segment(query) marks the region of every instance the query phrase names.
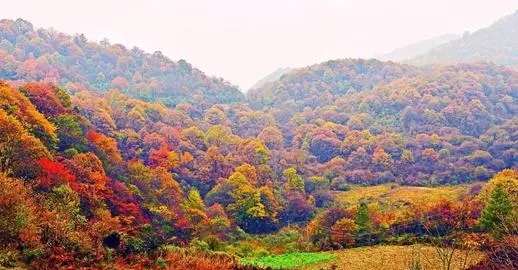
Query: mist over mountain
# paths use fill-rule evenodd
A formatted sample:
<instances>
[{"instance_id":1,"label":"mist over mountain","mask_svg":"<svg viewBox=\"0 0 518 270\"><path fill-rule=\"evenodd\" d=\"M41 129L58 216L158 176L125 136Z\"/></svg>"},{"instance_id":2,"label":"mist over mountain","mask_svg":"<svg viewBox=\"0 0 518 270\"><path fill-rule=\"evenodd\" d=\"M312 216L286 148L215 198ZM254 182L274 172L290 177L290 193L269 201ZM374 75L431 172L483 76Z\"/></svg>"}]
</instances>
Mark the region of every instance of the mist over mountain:
<instances>
[{"instance_id":1,"label":"mist over mountain","mask_svg":"<svg viewBox=\"0 0 518 270\"><path fill-rule=\"evenodd\" d=\"M460 35L449 33L425 40L420 41L394 50L388 53L377 55L373 57L383 61L394 61L399 62L413 58L426 53L432 49L436 47L460 38Z\"/></svg>"},{"instance_id":2,"label":"mist over mountain","mask_svg":"<svg viewBox=\"0 0 518 270\"><path fill-rule=\"evenodd\" d=\"M252 86L251 85L250 89L255 89L260 88L267 84L268 83L276 81L286 74L288 74L294 68L288 68L280 68L274 71L258 81Z\"/></svg>"},{"instance_id":3,"label":"mist over mountain","mask_svg":"<svg viewBox=\"0 0 518 270\"><path fill-rule=\"evenodd\" d=\"M488 27L481 29L470 34L465 34L461 39L452 41L443 45L436 47L429 52L409 60L408 63L418 65L441 64L448 64L462 62L486 61L504 65L516 66L518 63L518 10L516 12L497 21Z\"/></svg>"}]
</instances>

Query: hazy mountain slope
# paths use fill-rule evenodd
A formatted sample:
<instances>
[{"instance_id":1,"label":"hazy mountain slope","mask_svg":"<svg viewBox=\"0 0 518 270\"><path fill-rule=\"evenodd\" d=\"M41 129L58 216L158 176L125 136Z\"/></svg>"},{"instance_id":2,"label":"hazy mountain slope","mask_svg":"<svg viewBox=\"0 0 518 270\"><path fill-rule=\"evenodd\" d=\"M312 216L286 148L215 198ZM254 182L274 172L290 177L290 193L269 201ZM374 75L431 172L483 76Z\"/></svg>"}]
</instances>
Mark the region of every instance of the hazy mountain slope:
<instances>
[{"instance_id":1,"label":"hazy mountain slope","mask_svg":"<svg viewBox=\"0 0 518 270\"><path fill-rule=\"evenodd\" d=\"M89 42L84 35L69 35L57 32L53 30L35 29L31 23L18 18L18 20L0 20L0 78L10 81L38 81L43 80L57 83L72 91L86 88L100 92L104 92L111 88L116 88L133 97L151 101L161 101L170 107L182 101L190 101L194 103L210 105L216 103L223 103L241 101L244 96L238 89L222 79L210 77L183 60L175 62L158 52L149 54L137 48L128 49L119 44L110 44L106 41L96 42Z\"/></svg>"},{"instance_id":2,"label":"hazy mountain slope","mask_svg":"<svg viewBox=\"0 0 518 270\"><path fill-rule=\"evenodd\" d=\"M249 88L251 89L255 89L260 88L267 84L268 83L273 82L281 78L281 76L282 76L290 72L294 68L280 68L269 74L255 83L254 85Z\"/></svg>"},{"instance_id":3,"label":"hazy mountain slope","mask_svg":"<svg viewBox=\"0 0 518 270\"><path fill-rule=\"evenodd\" d=\"M442 35L432 38L414 43L404 47L398 48L388 53L375 56L378 59L384 61L395 61L397 62L413 58L426 53L432 49L436 47L447 43L460 38L460 35L450 33Z\"/></svg>"},{"instance_id":4,"label":"hazy mountain slope","mask_svg":"<svg viewBox=\"0 0 518 270\"><path fill-rule=\"evenodd\" d=\"M483 61L490 61L498 64L509 65L514 65L518 64L518 11L513 14L505 17L497 21L488 27L477 31L471 34L466 34L460 40L456 40L433 49L428 53L417 57L409 61L409 63L418 65L435 64L442 64L462 62Z\"/></svg>"}]
</instances>

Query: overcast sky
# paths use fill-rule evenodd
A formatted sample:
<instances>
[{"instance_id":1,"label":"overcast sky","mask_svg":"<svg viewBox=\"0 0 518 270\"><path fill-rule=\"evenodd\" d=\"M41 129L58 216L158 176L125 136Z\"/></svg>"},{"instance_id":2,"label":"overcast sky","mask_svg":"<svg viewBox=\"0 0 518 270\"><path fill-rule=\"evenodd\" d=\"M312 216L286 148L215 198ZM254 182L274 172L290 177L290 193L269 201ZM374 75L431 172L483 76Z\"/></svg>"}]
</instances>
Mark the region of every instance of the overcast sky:
<instances>
[{"instance_id":1,"label":"overcast sky","mask_svg":"<svg viewBox=\"0 0 518 270\"><path fill-rule=\"evenodd\" d=\"M52 28L65 33L83 33L91 40L100 40L105 37L113 43L121 43L129 48L137 46L149 52L159 50L174 60L185 59L208 74L224 78L245 90L259 79L280 67L299 67L331 59L351 57L368 57L421 40L447 33L462 33L467 30L472 31L489 25L500 17L513 13L518 7L518 0L305 0L94 0L82 1L60 0L0 0L0 18L14 19L20 17L30 21L37 27Z\"/></svg>"}]
</instances>

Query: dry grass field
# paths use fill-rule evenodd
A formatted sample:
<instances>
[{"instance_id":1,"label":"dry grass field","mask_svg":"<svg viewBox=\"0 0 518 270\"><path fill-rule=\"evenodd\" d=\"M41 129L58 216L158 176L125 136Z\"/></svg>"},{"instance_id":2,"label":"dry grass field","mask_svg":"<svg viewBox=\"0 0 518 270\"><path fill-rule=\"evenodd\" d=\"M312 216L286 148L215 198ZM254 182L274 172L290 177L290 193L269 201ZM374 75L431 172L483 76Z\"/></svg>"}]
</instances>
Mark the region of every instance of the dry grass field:
<instances>
[{"instance_id":1,"label":"dry grass field","mask_svg":"<svg viewBox=\"0 0 518 270\"><path fill-rule=\"evenodd\" d=\"M457 200L469 192L470 187L475 184L469 184L435 187L424 187L402 186L395 184L383 184L385 185L370 186L366 187L362 186L352 186L351 190L340 192L334 192L335 200L337 203L345 205L356 205L361 201L369 203L378 203L382 206L392 209L404 209L412 205L420 209L424 209L428 207L432 204L436 203L443 199Z\"/></svg>"},{"instance_id":2,"label":"dry grass field","mask_svg":"<svg viewBox=\"0 0 518 270\"><path fill-rule=\"evenodd\" d=\"M436 251L433 247L425 246L416 245L412 246L380 246L356 248L330 252L331 254L335 254L337 257L322 263L312 264L301 269L306 270L332 269L331 266L336 265L338 270L367 270L371 269L380 270L403 270L407 269L412 259L418 256L420 259L422 269L431 270L442 270L442 264ZM452 265L452 270L458 270L463 269L459 266L463 260L465 253L458 251L454 257ZM471 252L467 259L467 266L475 264L480 261L483 254L482 252Z\"/></svg>"}]
</instances>

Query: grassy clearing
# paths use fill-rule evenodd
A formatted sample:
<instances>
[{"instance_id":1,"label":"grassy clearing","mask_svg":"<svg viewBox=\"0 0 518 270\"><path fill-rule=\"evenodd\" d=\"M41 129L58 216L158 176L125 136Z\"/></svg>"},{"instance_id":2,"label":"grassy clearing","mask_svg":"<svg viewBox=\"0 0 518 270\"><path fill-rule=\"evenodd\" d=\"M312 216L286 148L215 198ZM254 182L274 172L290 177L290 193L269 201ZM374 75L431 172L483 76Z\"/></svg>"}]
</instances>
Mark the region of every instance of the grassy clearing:
<instances>
[{"instance_id":1,"label":"grassy clearing","mask_svg":"<svg viewBox=\"0 0 518 270\"><path fill-rule=\"evenodd\" d=\"M381 246L354 248L331 252L329 253L338 256L335 258L322 263L318 263L303 267L302 270L308 270L331 269L331 265L336 265L338 270L363 270L370 269L383 270L406 269L413 258L418 254L423 269L432 270L441 270L441 263L434 248L427 246L415 245L413 246ZM474 252L468 258L468 265L473 265L480 261L483 254L482 252ZM453 270L459 269L460 253L453 259L454 265Z\"/></svg>"},{"instance_id":2,"label":"grassy clearing","mask_svg":"<svg viewBox=\"0 0 518 270\"><path fill-rule=\"evenodd\" d=\"M369 203L377 202L387 206L392 209L403 209L410 205L416 206L419 208L425 208L443 199L457 200L462 196L468 193L472 184L467 184L452 186L430 187L420 187L402 186L395 184L385 184L383 185L371 186L367 187L359 186L354 186L348 191L334 193L336 201L341 204L356 205L361 201Z\"/></svg>"},{"instance_id":3,"label":"grassy clearing","mask_svg":"<svg viewBox=\"0 0 518 270\"><path fill-rule=\"evenodd\" d=\"M321 263L327 261L337 258L337 255L330 253L306 253L296 252L294 253L290 253L279 255L270 256L254 259L242 259L242 263L246 265L251 265L265 267L270 267L274 269L284 269L299 268L317 263Z\"/></svg>"}]
</instances>

